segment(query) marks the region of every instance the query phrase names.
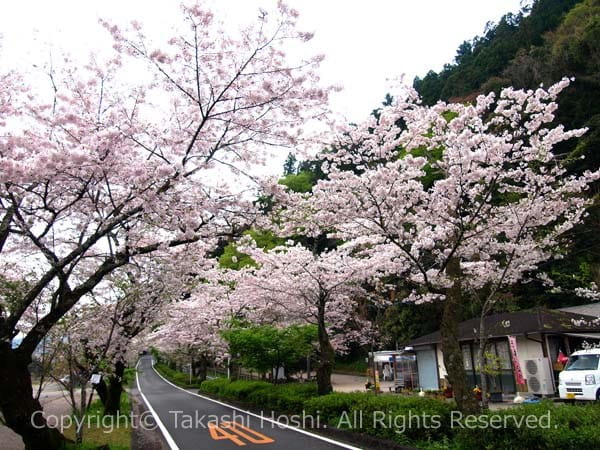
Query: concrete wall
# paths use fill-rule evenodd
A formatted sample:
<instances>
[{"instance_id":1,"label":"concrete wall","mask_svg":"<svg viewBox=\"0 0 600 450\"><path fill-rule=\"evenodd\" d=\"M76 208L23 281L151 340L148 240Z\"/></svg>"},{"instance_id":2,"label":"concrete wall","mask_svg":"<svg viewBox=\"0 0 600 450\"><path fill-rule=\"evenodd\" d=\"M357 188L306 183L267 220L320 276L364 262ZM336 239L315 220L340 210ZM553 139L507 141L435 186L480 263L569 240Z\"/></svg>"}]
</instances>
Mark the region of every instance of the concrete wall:
<instances>
[{"instance_id":1,"label":"concrete wall","mask_svg":"<svg viewBox=\"0 0 600 450\"><path fill-rule=\"evenodd\" d=\"M530 359L541 358L544 356L543 353L542 344L538 342L532 341L531 339L538 341L542 340L542 337L538 334L531 334L528 339L522 336L517 336L517 351L520 364L523 369L526 360Z\"/></svg>"},{"instance_id":2,"label":"concrete wall","mask_svg":"<svg viewBox=\"0 0 600 450\"><path fill-rule=\"evenodd\" d=\"M543 347L546 345L545 340L540 334L531 334L528 339L522 336L517 336L517 350L523 376L527 379L527 374L525 370L525 361L529 359L544 358ZM550 375L551 378L552 388L556 389L555 383L552 376ZM549 361L549 374L553 373L550 365L552 361ZM535 342L542 340L543 339L543 343ZM536 339L534 341L530 339Z\"/></svg>"}]
</instances>

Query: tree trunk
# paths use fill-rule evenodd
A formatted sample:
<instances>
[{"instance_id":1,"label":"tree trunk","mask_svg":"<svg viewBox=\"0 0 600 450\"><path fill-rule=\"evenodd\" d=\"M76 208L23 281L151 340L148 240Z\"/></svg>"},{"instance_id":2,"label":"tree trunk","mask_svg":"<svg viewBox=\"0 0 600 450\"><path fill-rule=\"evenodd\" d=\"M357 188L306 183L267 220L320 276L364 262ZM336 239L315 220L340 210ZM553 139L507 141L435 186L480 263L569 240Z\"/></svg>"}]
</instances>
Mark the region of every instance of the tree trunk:
<instances>
[{"instance_id":1,"label":"tree trunk","mask_svg":"<svg viewBox=\"0 0 600 450\"><path fill-rule=\"evenodd\" d=\"M108 387L105 381L104 376L100 381L95 387L96 392L97 392L101 402L104 407L106 406L108 395Z\"/></svg>"},{"instance_id":2,"label":"tree trunk","mask_svg":"<svg viewBox=\"0 0 600 450\"><path fill-rule=\"evenodd\" d=\"M458 259L452 258L446 267L446 272L453 281L452 285L446 292L441 328L442 348L444 363L448 375L448 379L453 390L458 409L465 414L473 413L478 411L478 404L469 386L463 360L463 356L458 337L459 312L461 308L462 292L460 280L461 273L460 268L460 263Z\"/></svg>"},{"instance_id":3,"label":"tree trunk","mask_svg":"<svg viewBox=\"0 0 600 450\"><path fill-rule=\"evenodd\" d=\"M209 361L207 357L201 354L196 360L192 360L192 372L198 383L204 382L207 378L208 372L208 367Z\"/></svg>"},{"instance_id":4,"label":"tree trunk","mask_svg":"<svg viewBox=\"0 0 600 450\"><path fill-rule=\"evenodd\" d=\"M377 365L375 359L375 344L374 339L371 339L371 355L369 359L370 366L370 370L372 370L373 386L373 391L376 395L377 394L379 393L379 389L377 381Z\"/></svg>"},{"instance_id":5,"label":"tree trunk","mask_svg":"<svg viewBox=\"0 0 600 450\"><path fill-rule=\"evenodd\" d=\"M21 436L27 450L35 450L42 449L53 450L61 448L67 440L56 428L49 428L42 414L43 410L41 404L34 398L28 365L31 361L30 355L23 355L11 348L10 341L0 342L0 408L7 426Z\"/></svg>"},{"instance_id":6,"label":"tree trunk","mask_svg":"<svg viewBox=\"0 0 600 450\"><path fill-rule=\"evenodd\" d=\"M208 362L207 358L201 355L199 359L196 363L194 368L195 376L197 377L198 383L200 383L204 382L207 378L208 366Z\"/></svg>"},{"instance_id":7,"label":"tree trunk","mask_svg":"<svg viewBox=\"0 0 600 450\"><path fill-rule=\"evenodd\" d=\"M318 328L319 358L316 375L317 379L317 389L319 395L325 395L330 393L333 391L331 379L335 354L334 350L330 342L325 323L325 302L321 300L318 310Z\"/></svg>"},{"instance_id":8,"label":"tree trunk","mask_svg":"<svg viewBox=\"0 0 600 450\"><path fill-rule=\"evenodd\" d=\"M123 377L125 369L125 365L122 361L118 361L115 365L115 372L110 376L108 385L106 401L104 404L104 415L117 415L120 409L120 402L123 389L122 385L123 383Z\"/></svg>"},{"instance_id":9,"label":"tree trunk","mask_svg":"<svg viewBox=\"0 0 600 450\"><path fill-rule=\"evenodd\" d=\"M229 378L231 381L235 381L239 378L239 374L238 365L235 359L236 358L230 357L228 361L228 368Z\"/></svg>"},{"instance_id":10,"label":"tree trunk","mask_svg":"<svg viewBox=\"0 0 600 450\"><path fill-rule=\"evenodd\" d=\"M77 420L76 421L75 429L76 431L76 443L81 445L83 441L84 427L84 419L86 415L87 410L86 391L86 382L82 382L80 392L80 407L76 409L74 404L74 410L73 412Z\"/></svg>"}]
</instances>

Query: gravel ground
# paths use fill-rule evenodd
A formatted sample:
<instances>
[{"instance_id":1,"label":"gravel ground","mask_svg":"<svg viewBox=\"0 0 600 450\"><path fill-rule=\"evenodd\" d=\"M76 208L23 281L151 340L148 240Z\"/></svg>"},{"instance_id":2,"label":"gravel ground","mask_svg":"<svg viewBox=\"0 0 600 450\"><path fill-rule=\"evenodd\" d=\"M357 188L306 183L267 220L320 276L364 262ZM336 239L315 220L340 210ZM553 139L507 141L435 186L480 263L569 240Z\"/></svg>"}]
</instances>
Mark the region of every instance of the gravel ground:
<instances>
[{"instance_id":1,"label":"gravel ground","mask_svg":"<svg viewBox=\"0 0 600 450\"><path fill-rule=\"evenodd\" d=\"M366 376L361 376L333 373L332 376L332 383L334 391L339 392L345 392L360 391L365 392L365 384L367 380ZM393 387L393 381L380 381L380 389L384 392L389 392L389 387Z\"/></svg>"}]
</instances>

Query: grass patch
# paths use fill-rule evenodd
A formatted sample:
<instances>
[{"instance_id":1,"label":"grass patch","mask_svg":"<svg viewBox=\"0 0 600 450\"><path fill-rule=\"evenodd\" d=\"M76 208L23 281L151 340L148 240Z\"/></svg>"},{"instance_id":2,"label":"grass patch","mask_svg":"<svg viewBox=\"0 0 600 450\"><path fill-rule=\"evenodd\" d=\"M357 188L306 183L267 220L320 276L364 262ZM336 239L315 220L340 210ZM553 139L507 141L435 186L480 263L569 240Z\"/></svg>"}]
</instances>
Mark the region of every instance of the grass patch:
<instances>
[{"instance_id":1,"label":"grass patch","mask_svg":"<svg viewBox=\"0 0 600 450\"><path fill-rule=\"evenodd\" d=\"M125 369L123 377L123 386L133 386L134 383L136 378L137 370L135 367L130 367Z\"/></svg>"},{"instance_id":2,"label":"grass patch","mask_svg":"<svg viewBox=\"0 0 600 450\"><path fill-rule=\"evenodd\" d=\"M101 401L97 400L92 403L84 420L83 430L83 444L67 444L64 449L75 450L89 450L96 449L101 446L107 446L112 450L129 450L131 446L130 402L128 393L124 391L121 396L120 413L118 417L103 417L103 407ZM75 425L63 430L63 434L70 439L75 440Z\"/></svg>"}]
</instances>

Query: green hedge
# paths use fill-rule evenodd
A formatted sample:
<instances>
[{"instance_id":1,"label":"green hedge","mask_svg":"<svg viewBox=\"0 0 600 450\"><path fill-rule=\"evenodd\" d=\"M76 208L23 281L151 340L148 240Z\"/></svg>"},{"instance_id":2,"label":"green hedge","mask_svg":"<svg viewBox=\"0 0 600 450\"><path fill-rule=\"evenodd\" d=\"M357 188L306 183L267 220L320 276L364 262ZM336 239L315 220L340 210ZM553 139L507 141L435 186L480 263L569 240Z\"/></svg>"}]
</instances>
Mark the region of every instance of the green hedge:
<instances>
[{"instance_id":1,"label":"green hedge","mask_svg":"<svg viewBox=\"0 0 600 450\"><path fill-rule=\"evenodd\" d=\"M247 402L256 407L288 413L302 411L306 400L317 395L317 389L315 383L293 384L272 384L267 382L239 380L235 381L230 381L226 379L215 379L202 382L199 392L215 395L225 399Z\"/></svg>"},{"instance_id":2,"label":"green hedge","mask_svg":"<svg viewBox=\"0 0 600 450\"><path fill-rule=\"evenodd\" d=\"M217 395L221 395L222 390L232 382L226 378L217 378L213 379L207 380L201 383L199 390L202 393Z\"/></svg>"},{"instance_id":3,"label":"green hedge","mask_svg":"<svg viewBox=\"0 0 600 450\"><path fill-rule=\"evenodd\" d=\"M318 414L322 421L333 424L338 421L344 411L349 411L361 401L365 395L373 395L375 394L355 393L333 393L328 395L312 398L305 402L304 407L307 414L314 416Z\"/></svg>"},{"instance_id":4,"label":"green hedge","mask_svg":"<svg viewBox=\"0 0 600 450\"><path fill-rule=\"evenodd\" d=\"M246 401L249 394L268 389L272 386L269 383L260 381L252 381L238 380L240 381L231 382L227 384L223 385L219 395L225 398L243 401Z\"/></svg>"},{"instance_id":5,"label":"green hedge","mask_svg":"<svg viewBox=\"0 0 600 450\"><path fill-rule=\"evenodd\" d=\"M157 371L166 378L173 383L181 387L188 388L198 388L200 385L196 377L192 377L192 382L190 385L190 378L189 373L180 372L172 369L165 364L161 363L156 363L154 366Z\"/></svg>"},{"instance_id":6,"label":"green hedge","mask_svg":"<svg viewBox=\"0 0 600 450\"><path fill-rule=\"evenodd\" d=\"M351 429L346 419L352 421L362 411L362 428L358 431L420 448L473 450L486 449L516 449L539 450L551 448L573 450L600 448L600 405L592 403L577 405L554 404L550 401L531 405L524 405L479 415L479 423L468 429L466 420L459 420L455 412L454 423L451 416L456 405L431 398L409 397L390 395L375 395L371 393L334 393L326 396L309 399L305 403L306 414L319 414L321 420L342 428ZM503 423L501 427L487 426L494 421ZM425 416L429 422L429 427L424 426ZM437 417L435 425L431 422L431 417ZM532 421L528 427L526 420Z\"/></svg>"},{"instance_id":7,"label":"green hedge","mask_svg":"<svg viewBox=\"0 0 600 450\"><path fill-rule=\"evenodd\" d=\"M454 404L440 401L436 399L415 397L407 397L392 395L376 395L372 393L334 393L326 396L310 399L305 404L306 413L313 415L319 414L320 418L332 425L340 428L351 429L383 438L390 439L402 444L413 444L417 441L440 440L451 435L450 422L450 415ZM434 416L439 423L431 423Z\"/></svg>"},{"instance_id":8,"label":"green hedge","mask_svg":"<svg viewBox=\"0 0 600 450\"><path fill-rule=\"evenodd\" d=\"M523 405L519 407L489 413L481 416L488 419L491 414L503 418L508 415L506 427L481 429L465 429L457 430L455 440L457 448L472 449L483 449L518 448L532 450L553 448L566 450L573 449L600 449L600 405L591 403L580 405L555 405L550 402L543 402L536 405ZM543 418L543 422L538 423L544 427L528 427L524 421L529 417ZM523 418L522 426L517 426L515 422Z\"/></svg>"},{"instance_id":9,"label":"green hedge","mask_svg":"<svg viewBox=\"0 0 600 450\"><path fill-rule=\"evenodd\" d=\"M366 393L334 393L323 396L317 396L316 386L312 383L275 385L256 381L229 381L225 378L202 382L200 392L212 394L225 399L244 401L258 408L286 413L304 414L319 418L320 426L326 424L391 440L402 444L424 449L455 449L468 450L491 449L521 449L532 450L553 448L582 450L600 448L600 404L570 405L554 404L550 402L514 407L479 415L475 419L479 421L473 428L464 428L470 425L454 413L455 405L435 398ZM527 426L526 421L528 417L536 426ZM501 427L494 426L494 421L503 423ZM354 422L362 416L362 423ZM522 417L524 422L518 424Z\"/></svg>"},{"instance_id":10,"label":"green hedge","mask_svg":"<svg viewBox=\"0 0 600 450\"><path fill-rule=\"evenodd\" d=\"M369 395L352 407L351 411L363 411L363 432L377 436L387 438L403 444L411 444L415 441L428 440L439 440L451 435L450 422L450 416L455 405L431 398L424 398L413 396L407 397L391 395ZM385 413L385 417L381 418L383 412Z\"/></svg>"},{"instance_id":11,"label":"green hedge","mask_svg":"<svg viewBox=\"0 0 600 450\"><path fill-rule=\"evenodd\" d=\"M257 407L287 413L296 413L300 412L304 409L304 405L307 400L317 395L317 388L315 383L307 383L305 384L298 384L270 385L270 389L261 389L251 393L248 397L248 401Z\"/></svg>"}]
</instances>

